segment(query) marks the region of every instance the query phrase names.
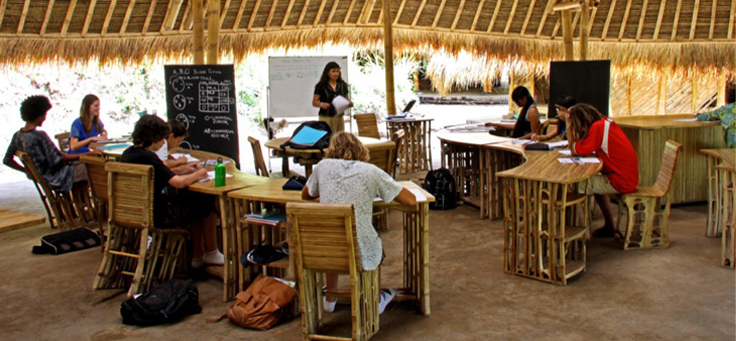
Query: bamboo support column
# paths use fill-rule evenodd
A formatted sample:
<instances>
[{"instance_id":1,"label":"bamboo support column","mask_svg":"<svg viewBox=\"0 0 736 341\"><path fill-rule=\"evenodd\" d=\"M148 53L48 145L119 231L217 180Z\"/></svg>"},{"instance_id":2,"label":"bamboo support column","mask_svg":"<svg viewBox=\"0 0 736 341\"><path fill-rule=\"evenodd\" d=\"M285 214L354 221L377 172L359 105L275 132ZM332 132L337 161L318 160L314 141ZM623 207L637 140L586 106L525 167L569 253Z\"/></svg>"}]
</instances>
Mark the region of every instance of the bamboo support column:
<instances>
[{"instance_id":1,"label":"bamboo support column","mask_svg":"<svg viewBox=\"0 0 736 341\"><path fill-rule=\"evenodd\" d=\"M208 37L207 42L207 64L213 65L217 65L219 60L219 42L220 20L220 1L210 1L208 11L208 28L207 33Z\"/></svg>"},{"instance_id":2,"label":"bamboo support column","mask_svg":"<svg viewBox=\"0 0 736 341\"><path fill-rule=\"evenodd\" d=\"M192 3L193 31L193 44L194 64L201 65L205 63L204 46L204 29L203 6L203 0L193 0Z\"/></svg>"},{"instance_id":3,"label":"bamboo support column","mask_svg":"<svg viewBox=\"0 0 736 341\"><path fill-rule=\"evenodd\" d=\"M720 72L718 76L718 80L717 91L718 89L717 98L717 105L718 107L722 106L726 104L726 75L724 71L722 69L721 74Z\"/></svg>"},{"instance_id":4,"label":"bamboo support column","mask_svg":"<svg viewBox=\"0 0 736 341\"><path fill-rule=\"evenodd\" d=\"M694 76L696 75L691 75L692 82L691 101L691 113L696 113L697 111L697 77Z\"/></svg>"},{"instance_id":5,"label":"bamboo support column","mask_svg":"<svg viewBox=\"0 0 736 341\"><path fill-rule=\"evenodd\" d=\"M384 24L384 40L385 62L386 90L387 112L388 115L396 115L396 108L394 92L393 51L391 9L389 0L383 0Z\"/></svg>"},{"instance_id":6,"label":"bamboo support column","mask_svg":"<svg viewBox=\"0 0 736 341\"><path fill-rule=\"evenodd\" d=\"M583 61L587 60L588 46L589 24L589 4L588 0L584 0L582 5L581 12L580 40L580 47L579 45L580 55L579 60Z\"/></svg>"},{"instance_id":7,"label":"bamboo support column","mask_svg":"<svg viewBox=\"0 0 736 341\"><path fill-rule=\"evenodd\" d=\"M563 10L561 16L563 31L564 53L566 61L573 61L574 59L573 43L572 20L571 10Z\"/></svg>"}]
</instances>

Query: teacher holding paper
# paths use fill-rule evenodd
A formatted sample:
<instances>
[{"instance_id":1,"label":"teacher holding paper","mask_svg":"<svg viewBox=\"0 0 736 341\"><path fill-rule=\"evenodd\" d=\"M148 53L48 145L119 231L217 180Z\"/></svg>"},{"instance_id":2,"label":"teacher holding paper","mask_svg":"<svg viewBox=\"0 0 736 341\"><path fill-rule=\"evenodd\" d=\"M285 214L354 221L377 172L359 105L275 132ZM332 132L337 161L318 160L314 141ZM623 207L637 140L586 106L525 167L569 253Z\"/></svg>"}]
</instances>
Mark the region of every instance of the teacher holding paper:
<instances>
[{"instance_id":1,"label":"teacher holding paper","mask_svg":"<svg viewBox=\"0 0 736 341\"><path fill-rule=\"evenodd\" d=\"M337 111L333 102L337 98L337 102L348 101L347 107L353 107L353 103L349 100L349 88L347 83L342 79L341 75L340 66L335 62L329 62L325 67L320 80L315 87L312 107L319 107L319 120L327 122L334 134L335 133L344 131L344 124L343 113Z\"/></svg>"}]
</instances>

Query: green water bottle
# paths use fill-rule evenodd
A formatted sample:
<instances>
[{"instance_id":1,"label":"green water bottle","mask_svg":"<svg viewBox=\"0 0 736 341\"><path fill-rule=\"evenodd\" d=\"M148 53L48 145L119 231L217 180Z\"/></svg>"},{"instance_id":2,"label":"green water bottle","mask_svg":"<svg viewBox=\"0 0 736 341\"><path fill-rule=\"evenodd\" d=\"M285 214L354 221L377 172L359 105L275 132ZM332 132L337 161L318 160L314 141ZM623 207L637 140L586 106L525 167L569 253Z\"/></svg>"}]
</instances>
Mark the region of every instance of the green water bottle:
<instances>
[{"instance_id":1,"label":"green water bottle","mask_svg":"<svg viewBox=\"0 0 736 341\"><path fill-rule=\"evenodd\" d=\"M219 157L215 166L215 186L217 187L221 187L226 185L226 168L221 157Z\"/></svg>"}]
</instances>

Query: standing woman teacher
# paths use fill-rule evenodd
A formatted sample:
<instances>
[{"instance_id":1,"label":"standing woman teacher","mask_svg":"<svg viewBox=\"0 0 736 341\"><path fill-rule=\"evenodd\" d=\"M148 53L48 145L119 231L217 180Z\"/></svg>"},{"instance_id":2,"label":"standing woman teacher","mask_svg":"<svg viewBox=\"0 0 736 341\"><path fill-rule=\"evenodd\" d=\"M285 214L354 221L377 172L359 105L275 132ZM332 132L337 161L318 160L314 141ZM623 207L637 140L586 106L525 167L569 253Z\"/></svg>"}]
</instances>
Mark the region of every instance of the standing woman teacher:
<instances>
[{"instance_id":1,"label":"standing woman teacher","mask_svg":"<svg viewBox=\"0 0 736 341\"><path fill-rule=\"evenodd\" d=\"M324 69L319 82L315 86L313 101L312 105L319 108L319 120L328 123L334 133L340 132L344 132L344 119L342 114L338 114L332 104L332 101L338 96L343 96L350 102L349 107L353 107L353 103L350 101L348 84L342 79L341 75L340 66L335 62L329 62Z\"/></svg>"},{"instance_id":2,"label":"standing woman teacher","mask_svg":"<svg viewBox=\"0 0 736 341\"><path fill-rule=\"evenodd\" d=\"M99 120L100 108L100 102L98 97L88 93L83 99L80 111L80 117L74 120L71 127L69 154L81 154L89 151L89 144L96 141L107 139L107 132L104 128L104 124Z\"/></svg>"}]
</instances>

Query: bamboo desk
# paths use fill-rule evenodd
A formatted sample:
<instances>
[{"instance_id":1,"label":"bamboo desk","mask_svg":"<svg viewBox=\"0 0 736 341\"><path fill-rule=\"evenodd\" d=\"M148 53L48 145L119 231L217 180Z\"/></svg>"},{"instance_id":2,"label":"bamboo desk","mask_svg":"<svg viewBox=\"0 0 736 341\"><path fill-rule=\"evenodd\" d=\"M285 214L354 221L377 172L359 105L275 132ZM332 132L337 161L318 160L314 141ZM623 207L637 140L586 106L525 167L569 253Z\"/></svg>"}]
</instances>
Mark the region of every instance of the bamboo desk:
<instances>
[{"instance_id":1,"label":"bamboo desk","mask_svg":"<svg viewBox=\"0 0 736 341\"><path fill-rule=\"evenodd\" d=\"M503 179L504 235L504 272L564 286L569 279L585 270L586 264L586 255L585 234L590 224L589 202L587 194L578 194L576 188L582 184L587 192L587 179L599 173L602 167L602 163L578 165L574 164L560 164L557 159L562 155L554 151L530 151L524 153L525 162L521 166L496 174Z\"/></svg>"},{"instance_id":2,"label":"bamboo desk","mask_svg":"<svg viewBox=\"0 0 736 341\"><path fill-rule=\"evenodd\" d=\"M721 235L722 229L722 221L721 219L723 211L723 194L722 179L721 174L724 173L716 168L721 163L726 166L736 164L736 149L722 148L724 149L701 149L700 153L706 155L708 190L708 217L705 234L706 237L717 237Z\"/></svg>"},{"instance_id":3,"label":"bamboo desk","mask_svg":"<svg viewBox=\"0 0 736 341\"><path fill-rule=\"evenodd\" d=\"M386 120L386 126L390 138L393 133L401 129L405 130L405 136L402 145L398 147L397 151L398 165L399 169L397 173L401 175L427 171L432 170L431 135L431 124L434 119L422 118L415 118L407 119L403 119L396 119Z\"/></svg>"},{"instance_id":4,"label":"bamboo desk","mask_svg":"<svg viewBox=\"0 0 736 341\"><path fill-rule=\"evenodd\" d=\"M621 127L636 151L639 163L639 186L645 186L655 183L658 173L666 140L671 139L681 143L683 147L683 152L674 175L673 181L679 185L673 188L673 203L699 202L708 200L708 178L707 161L698 154L701 149L726 147L723 137L723 133L719 122L682 122L674 120L681 119L693 119L694 115L641 116L611 117Z\"/></svg>"},{"instance_id":5,"label":"bamboo desk","mask_svg":"<svg viewBox=\"0 0 736 341\"><path fill-rule=\"evenodd\" d=\"M305 167L305 171L307 179L311 175L313 165L317 163L322 159L323 151L319 149L295 149L288 147L282 150L281 145L290 139L290 137L281 137L268 140L264 144L267 148L272 149L277 156L281 156L283 158L282 165L282 174L289 174L289 164L288 157L293 156L296 162ZM365 145L376 144L382 142L378 139L358 136L358 139Z\"/></svg>"},{"instance_id":6,"label":"bamboo desk","mask_svg":"<svg viewBox=\"0 0 736 341\"><path fill-rule=\"evenodd\" d=\"M421 189L428 201L420 202L414 207L405 206L394 202L390 203L375 202L374 206L402 211L404 215L404 288L399 289L399 299L417 300L423 315L430 316L429 237L429 215L428 210L429 202L433 202L435 198L412 182L407 181L399 183L408 189ZM259 245L272 245L289 239L288 232L285 224L276 228L251 223L245 220L244 215L260 209L266 204L279 204L283 205L290 202L302 202L301 191L285 191L281 188L288 179L269 179L266 183L228 193L228 197L234 202L234 208L237 219L237 231L238 253L240 254ZM293 266L290 260L284 260L261 267L261 271L270 272L283 276L286 269ZM243 291L256 271L255 266L250 266L248 270L240 271L239 286ZM270 271L269 267L277 268Z\"/></svg>"}]
</instances>

